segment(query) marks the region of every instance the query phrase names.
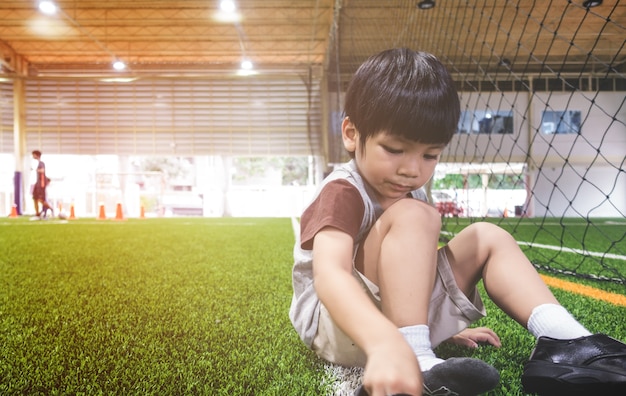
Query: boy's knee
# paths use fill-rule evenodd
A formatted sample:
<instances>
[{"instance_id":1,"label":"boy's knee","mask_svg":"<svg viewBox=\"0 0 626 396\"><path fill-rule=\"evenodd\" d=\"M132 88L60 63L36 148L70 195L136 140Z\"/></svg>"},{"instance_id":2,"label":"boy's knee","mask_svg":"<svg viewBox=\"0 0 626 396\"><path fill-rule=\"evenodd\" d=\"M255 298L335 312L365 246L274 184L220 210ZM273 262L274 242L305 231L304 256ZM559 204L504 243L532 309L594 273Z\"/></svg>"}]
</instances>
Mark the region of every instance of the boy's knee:
<instances>
[{"instance_id":1,"label":"boy's knee","mask_svg":"<svg viewBox=\"0 0 626 396\"><path fill-rule=\"evenodd\" d=\"M485 222L477 222L472 224L467 227L468 231L470 230L476 234L477 239L487 243L491 242L492 243L499 244L508 240L515 242L511 234L499 226L491 223Z\"/></svg>"},{"instance_id":2,"label":"boy's knee","mask_svg":"<svg viewBox=\"0 0 626 396\"><path fill-rule=\"evenodd\" d=\"M426 227L431 228L437 232L441 229L441 218L437 209L427 203L413 199L403 199L391 205L385 212L387 216L387 221L389 221L393 224L407 225L413 227L418 227L422 228Z\"/></svg>"}]
</instances>

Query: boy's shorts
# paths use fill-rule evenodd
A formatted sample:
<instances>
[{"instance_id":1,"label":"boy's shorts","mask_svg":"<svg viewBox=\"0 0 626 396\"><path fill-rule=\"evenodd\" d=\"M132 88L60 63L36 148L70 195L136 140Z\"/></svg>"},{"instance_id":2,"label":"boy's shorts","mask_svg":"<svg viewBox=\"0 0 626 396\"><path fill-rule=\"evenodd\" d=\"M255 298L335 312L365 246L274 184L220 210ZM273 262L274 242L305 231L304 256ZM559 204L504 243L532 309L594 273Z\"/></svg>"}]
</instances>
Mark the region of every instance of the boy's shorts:
<instances>
[{"instance_id":1,"label":"boy's shorts","mask_svg":"<svg viewBox=\"0 0 626 396\"><path fill-rule=\"evenodd\" d=\"M433 349L442 342L458 333L470 324L486 315L485 309L481 297L475 288L469 299L458 287L445 253L445 248L438 249L437 274L434 287L429 306L429 324L431 342ZM325 306L322 304L320 308L320 315L317 333L313 341L312 348L318 356L330 362L345 366L357 366L364 367L366 362L365 354L343 331L336 326ZM353 273L361 283L368 295L380 309L379 288L354 268Z\"/></svg>"}]
</instances>

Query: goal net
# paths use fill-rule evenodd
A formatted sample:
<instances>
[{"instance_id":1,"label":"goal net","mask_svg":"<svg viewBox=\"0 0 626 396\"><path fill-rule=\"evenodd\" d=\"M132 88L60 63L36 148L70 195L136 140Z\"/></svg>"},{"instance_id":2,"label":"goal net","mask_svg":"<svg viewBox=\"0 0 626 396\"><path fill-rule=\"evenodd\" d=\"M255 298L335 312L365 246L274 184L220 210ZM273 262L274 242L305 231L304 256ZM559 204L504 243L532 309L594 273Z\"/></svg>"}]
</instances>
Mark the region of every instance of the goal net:
<instances>
[{"instance_id":1,"label":"goal net","mask_svg":"<svg viewBox=\"0 0 626 396\"><path fill-rule=\"evenodd\" d=\"M355 69L365 57L391 47L407 47L433 53L445 63L457 82L462 108L457 133L446 150L430 188L444 219L443 235L449 237L471 222L484 220L496 222L511 232L534 264L543 270L623 285L626 281L626 131L625 26L619 23L619 2L607 1L600 7L589 8L580 1L438 1L433 9L419 11L415 1L398 1L372 8L370 16L352 7L353 2L344 2L336 15L335 29L331 32L330 61L327 69L329 101L333 114L329 123L330 156L333 163L343 161L337 118L341 115L341 95ZM398 25L377 30L378 37L369 40L364 26L377 22L373 15L395 14ZM437 29L432 28L431 20L437 21ZM346 54L359 54L352 59Z\"/></svg>"}]
</instances>

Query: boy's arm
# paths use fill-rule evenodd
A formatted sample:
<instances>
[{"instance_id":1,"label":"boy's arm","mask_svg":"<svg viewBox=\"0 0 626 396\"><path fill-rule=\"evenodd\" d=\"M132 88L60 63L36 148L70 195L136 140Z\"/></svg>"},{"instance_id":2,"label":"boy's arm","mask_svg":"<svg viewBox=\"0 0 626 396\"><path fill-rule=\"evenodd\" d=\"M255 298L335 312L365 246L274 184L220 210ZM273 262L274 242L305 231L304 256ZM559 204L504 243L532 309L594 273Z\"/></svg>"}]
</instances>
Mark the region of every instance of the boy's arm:
<instances>
[{"instance_id":1,"label":"boy's arm","mask_svg":"<svg viewBox=\"0 0 626 396\"><path fill-rule=\"evenodd\" d=\"M335 228L327 227L316 233L313 244L313 257L314 283L317 294L335 322L366 354L367 360L363 383L371 396L398 394L421 395L422 381L421 374L415 355L395 325L390 321L376 308L352 274L353 238L349 235Z\"/></svg>"}]
</instances>

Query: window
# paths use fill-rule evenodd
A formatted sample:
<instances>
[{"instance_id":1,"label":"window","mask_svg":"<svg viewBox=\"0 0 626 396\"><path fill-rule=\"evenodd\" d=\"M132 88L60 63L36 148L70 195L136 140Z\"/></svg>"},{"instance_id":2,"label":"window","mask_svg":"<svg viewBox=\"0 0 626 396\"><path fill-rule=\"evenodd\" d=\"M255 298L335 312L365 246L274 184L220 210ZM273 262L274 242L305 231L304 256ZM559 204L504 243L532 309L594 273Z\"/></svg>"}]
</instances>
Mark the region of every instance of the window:
<instances>
[{"instance_id":1,"label":"window","mask_svg":"<svg viewBox=\"0 0 626 396\"><path fill-rule=\"evenodd\" d=\"M541 126L541 132L545 134L580 134L581 112L574 110L567 110L565 111L544 111L542 115Z\"/></svg>"},{"instance_id":2,"label":"window","mask_svg":"<svg viewBox=\"0 0 626 396\"><path fill-rule=\"evenodd\" d=\"M472 111L462 111L458 127L458 133L467 134L513 134L513 116L512 111L506 111L474 110Z\"/></svg>"}]
</instances>

